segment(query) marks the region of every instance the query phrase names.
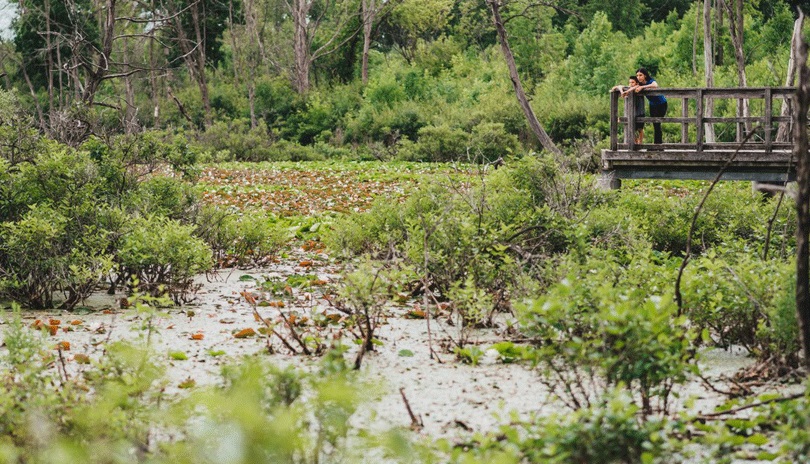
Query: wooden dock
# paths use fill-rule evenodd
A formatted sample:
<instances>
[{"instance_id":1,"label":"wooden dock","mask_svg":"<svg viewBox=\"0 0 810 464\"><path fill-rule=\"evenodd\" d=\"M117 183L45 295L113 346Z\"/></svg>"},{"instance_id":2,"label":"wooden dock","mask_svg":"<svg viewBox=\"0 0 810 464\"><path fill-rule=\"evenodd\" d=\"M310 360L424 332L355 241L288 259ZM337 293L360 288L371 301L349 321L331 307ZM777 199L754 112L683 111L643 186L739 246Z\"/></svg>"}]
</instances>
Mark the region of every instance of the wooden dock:
<instances>
[{"instance_id":1,"label":"wooden dock","mask_svg":"<svg viewBox=\"0 0 810 464\"><path fill-rule=\"evenodd\" d=\"M601 151L603 182L607 187L618 188L621 179L714 179L722 169L722 179L767 182L786 182L794 179L796 166L792 151L792 100L796 88L785 87L767 88L737 88L657 89L640 93L640 95L665 95L669 106L667 117L635 117L632 98L621 99L618 91L611 93L611 107L610 148ZM665 144L636 144L632 135L639 123L644 123L645 140L652 140L654 121L663 124ZM728 113L730 108L736 113L733 117L706 116L707 104L710 100L717 109ZM706 133L710 124L717 134L716 140L707 141ZM750 108L749 116L744 116L742 108L747 104ZM673 126L677 127L677 135L673 136ZM624 110L620 116L620 99Z\"/></svg>"}]
</instances>

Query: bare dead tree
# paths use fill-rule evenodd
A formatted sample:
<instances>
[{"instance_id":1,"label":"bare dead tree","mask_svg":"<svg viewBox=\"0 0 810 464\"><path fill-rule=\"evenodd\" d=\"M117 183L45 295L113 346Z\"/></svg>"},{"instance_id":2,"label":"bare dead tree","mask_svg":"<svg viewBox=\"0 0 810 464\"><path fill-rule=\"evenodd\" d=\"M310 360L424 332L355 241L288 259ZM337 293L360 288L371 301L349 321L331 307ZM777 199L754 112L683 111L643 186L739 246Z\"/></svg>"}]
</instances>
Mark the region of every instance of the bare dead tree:
<instances>
[{"instance_id":1,"label":"bare dead tree","mask_svg":"<svg viewBox=\"0 0 810 464\"><path fill-rule=\"evenodd\" d=\"M532 131L540 142L544 149L557 155L562 155L561 151L549 136L538 120L531 106L528 98L523 88L517 69L514 56L509 45L507 33L500 12L501 4L501 0L486 0L490 8L501 48L509 70L510 76L517 98Z\"/></svg>"},{"instance_id":2,"label":"bare dead tree","mask_svg":"<svg viewBox=\"0 0 810 464\"><path fill-rule=\"evenodd\" d=\"M747 87L747 80L745 66L745 58L743 44L744 18L742 4L743 0L716 0L724 6L729 18L729 26L732 45L734 50L738 79L738 87ZM748 98L738 100L737 115L746 118L750 117L750 106ZM753 124L746 119L745 126L747 132L751 130Z\"/></svg>"},{"instance_id":3,"label":"bare dead tree","mask_svg":"<svg viewBox=\"0 0 810 464\"><path fill-rule=\"evenodd\" d=\"M358 33L359 29L353 31L340 41L340 37L346 24L354 14L348 11L348 2L340 2L332 0L328 0L319 6L318 15L312 15L314 0L284 0L293 21L294 30L293 43L294 60L292 70L292 78L294 87L299 94L306 94L310 88L310 72L313 63L320 58L335 52L350 40ZM333 31L323 41L322 45L316 49L312 49L316 34L321 28L329 13L334 21Z\"/></svg>"},{"instance_id":4,"label":"bare dead tree","mask_svg":"<svg viewBox=\"0 0 810 464\"><path fill-rule=\"evenodd\" d=\"M705 85L708 89L714 87L714 56L712 30L712 7L711 0L704 0L703 16L704 48L704 63ZM711 143L715 142L715 138L714 125L710 123L705 123L704 133L706 142ZM704 113L706 117L712 117L714 108L714 101L710 98L705 101Z\"/></svg>"},{"instance_id":5,"label":"bare dead tree","mask_svg":"<svg viewBox=\"0 0 810 464\"><path fill-rule=\"evenodd\" d=\"M796 63L797 59L796 55L798 48L798 44L801 38L801 32L803 28L804 19L804 15L800 15L794 22L793 34L791 40L791 48L785 81L785 86L789 87L794 85L796 76L797 68ZM792 131L792 124L788 123L780 123L776 137L776 142L787 142L788 136ZM786 98L781 105L780 116L784 117L790 114L792 103L791 99Z\"/></svg>"}]
</instances>

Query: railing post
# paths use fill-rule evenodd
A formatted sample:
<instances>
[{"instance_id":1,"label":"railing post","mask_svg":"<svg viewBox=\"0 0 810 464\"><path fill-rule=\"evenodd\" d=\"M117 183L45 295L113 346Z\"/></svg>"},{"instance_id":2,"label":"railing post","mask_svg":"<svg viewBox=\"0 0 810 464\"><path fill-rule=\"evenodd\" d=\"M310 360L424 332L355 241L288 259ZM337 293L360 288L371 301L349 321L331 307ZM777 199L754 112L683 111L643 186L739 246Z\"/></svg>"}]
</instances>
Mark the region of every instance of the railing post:
<instances>
[{"instance_id":1,"label":"railing post","mask_svg":"<svg viewBox=\"0 0 810 464\"><path fill-rule=\"evenodd\" d=\"M684 97L682 100L681 116L684 120L681 125L681 143L688 143L688 124L685 120L688 116L688 98Z\"/></svg>"},{"instance_id":2,"label":"railing post","mask_svg":"<svg viewBox=\"0 0 810 464\"><path fill-rule=\"evenodd\" d=\"M636 148L635 138L636 130L635 99L636 95L634 93L625 98L625 115L627 120L626 133L626 140L629 146L628 147L629 151L634 151Z\"/></svg>"},{"instance_id":3,"label":"railing post","mask_svg":"<svg viewBox=\"0 0 810 464\"><path fill-rule=\"evenodd\" d=\"M769 87L765 89L764 106L764 136L765 152L770 155L772 148L772 89Z\"/></svg>"},{"instance_id":4,"label":"railing post","mask_svg":"<svg viewBox=\"0 0 810 464\"><path fill-rule=\"evenodd\" d=\"M735 141L740 144L745 138L745 122L739 120L736 124L736 134ZM741 119L744 115L743 107L744 109L744 99L738 97L737 106L737 117Z\"/></svg>"},{"instance_id":5,"label":"railing post","mask_svg":"<svg viewBox=\"0 0 810 464\"><path fill-rule=\"evenodd\" d=\"M695 98L696 100L696 114L695 118L696 130L696 151L699 155L703 151L704 135L704 127L703 123L704 113L704 89L697 89Z\"/></svg>"},{"instance_id":6,"label":"railing post","mask_svg":"<svg viewBox=\"0 0 810 464\"><path fill-rule=\"evenodd\" d=\"M615 152L618 148L618 104L619 92L613 90L610 94L610 150Z\"/></svg>"}]
</instances>

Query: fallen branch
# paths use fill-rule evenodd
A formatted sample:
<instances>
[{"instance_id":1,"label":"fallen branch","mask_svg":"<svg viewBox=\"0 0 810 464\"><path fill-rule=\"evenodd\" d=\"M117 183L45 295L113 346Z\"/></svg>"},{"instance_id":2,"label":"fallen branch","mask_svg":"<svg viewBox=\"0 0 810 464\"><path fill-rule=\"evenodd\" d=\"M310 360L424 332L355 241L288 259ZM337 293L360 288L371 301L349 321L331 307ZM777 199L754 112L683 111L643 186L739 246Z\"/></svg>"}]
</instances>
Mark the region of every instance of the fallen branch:
<instances>
[{"instance_id":1,"label":"fallen branch","mask_svg":"<svg viewBox=\"0 0 810 464\"><path fill-rule=\"evenodd\" d=\"M802 393L798 393L784 397L775 398L741 406L727 410L713 413L701 414L694 419L699 420L713 420L721 417L738 413L738 412L757 407L775 403L780 403L794 400L802 397L806 395L803 391Z\"/></svg>"},{"instance_id":2,"label":"fallen branch","mask_svg":"<svg viewBox=\"0 0 810 464\"><path fill-rule=\"evenodd\" d=\"M423 422L420 416L415 415L404 392L404 387L401 387L399 390L404 403L411 420L411 429L415 431L421 430L424 426Z\"/></svg>"}]
</instances>

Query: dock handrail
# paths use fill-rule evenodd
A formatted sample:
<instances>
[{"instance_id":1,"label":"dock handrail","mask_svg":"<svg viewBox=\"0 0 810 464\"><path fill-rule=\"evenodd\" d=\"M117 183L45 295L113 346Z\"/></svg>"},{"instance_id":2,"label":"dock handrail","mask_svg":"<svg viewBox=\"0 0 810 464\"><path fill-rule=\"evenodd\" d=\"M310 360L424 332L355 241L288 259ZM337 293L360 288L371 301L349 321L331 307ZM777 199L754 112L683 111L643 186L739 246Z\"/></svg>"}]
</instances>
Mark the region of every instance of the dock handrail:
<instances>
[{"instance_id":1,"label":"dock handrail","mask_svg":"<svg viewBox=\"0 0 810 464\"><path fill-rule=\"evenodd\" d=\"M619 103L620 93L617 89L610 93L610 151L625 150L633 151L643 148L670 149L689 149L701 154L704 150L719 149L737 146L745 139L746 131L755 126L755 130L761 130L762 134L759 138L750 138L743 147L759 149L769 153L775 150L789 150L792 146L792 131L787 129L793 119L789 116L774 115L774 100L781 99L783 105L790 105L792 98L796 91L796 87L748 87L746 88L660 88L640 91L637 95L647 96L662 95L672 100L681 99L680 116L652 117L635 117L633 98L626 98L624 104L624 116L619 116ZM659 144L636 144L633 135L638 123L673 123L681 125L680 142ZM705 115L706 102L711 99L737 99L737 115L732 117L709 117ZM733 142L706 142L705 137L705 124L725 124L733 122L736 127ZM762 100L760 115L744 117L740 114L745 100L750 101ZM786 130L780 131L786 135L785 140L775 140L774 124L786 125ZM619 126L624 126L624 143L619 143ZM695 126L694 141L690 140L689 125ZM670 102L669 114L677 110ZM694 106L690 105L690 101L694 101ZM695 114L690 114L692 107Z\"/></svg>"}]
</instances>

